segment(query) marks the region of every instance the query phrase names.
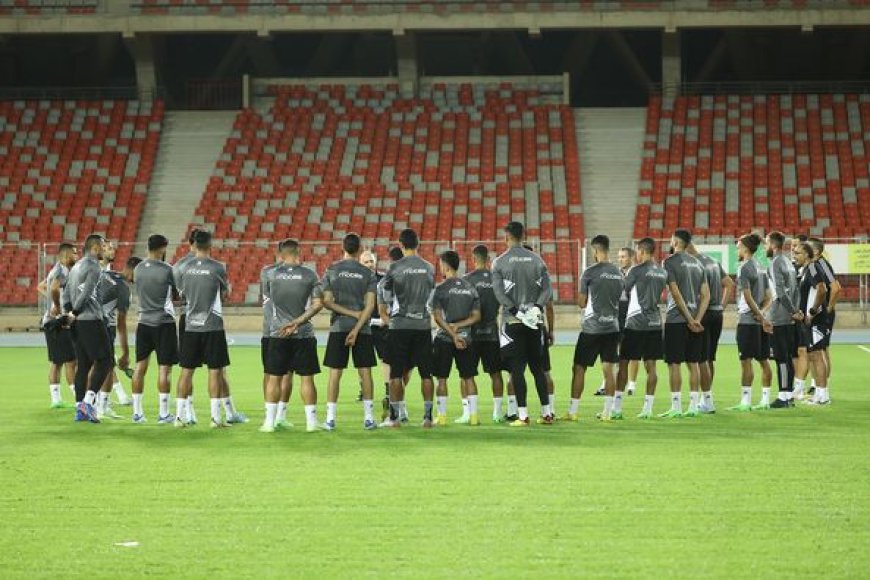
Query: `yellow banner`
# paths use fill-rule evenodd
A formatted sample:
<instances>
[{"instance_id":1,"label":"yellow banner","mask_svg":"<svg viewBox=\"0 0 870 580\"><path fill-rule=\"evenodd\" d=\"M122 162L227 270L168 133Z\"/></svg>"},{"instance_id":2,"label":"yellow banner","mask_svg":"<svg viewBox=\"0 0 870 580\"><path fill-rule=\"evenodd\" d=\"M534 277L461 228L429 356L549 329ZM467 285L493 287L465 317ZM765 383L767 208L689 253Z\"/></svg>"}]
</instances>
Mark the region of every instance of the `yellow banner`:
<instances>
[{"instance_id":1,"label":"yellow banner","mask_svg":"<svg viewBox=\"0 0 870 580\"><path fill-rule=\"evenodd\" d=\"M870 274L870 244L853 244L848 246L848 274Z\"/></svg>"}]
</instances>

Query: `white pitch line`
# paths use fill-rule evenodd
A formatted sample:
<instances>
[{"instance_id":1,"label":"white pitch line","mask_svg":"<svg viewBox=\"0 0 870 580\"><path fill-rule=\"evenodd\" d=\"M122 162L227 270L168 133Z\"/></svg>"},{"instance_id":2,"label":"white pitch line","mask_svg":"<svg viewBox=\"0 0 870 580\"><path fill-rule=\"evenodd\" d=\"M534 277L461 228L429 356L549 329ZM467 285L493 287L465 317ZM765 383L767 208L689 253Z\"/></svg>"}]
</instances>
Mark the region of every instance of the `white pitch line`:
<instances>
[{"instance_id":1,"label":"white pitch line","mask_svg":"<svg viewBox=\"0 0 870 580\"><path fill-rule=\"evenodd\" d=\"M859 349L860 349L868 353L870 353L870 348L866 347L862 345L857 345Z\"/></svg>"}]
</instances>

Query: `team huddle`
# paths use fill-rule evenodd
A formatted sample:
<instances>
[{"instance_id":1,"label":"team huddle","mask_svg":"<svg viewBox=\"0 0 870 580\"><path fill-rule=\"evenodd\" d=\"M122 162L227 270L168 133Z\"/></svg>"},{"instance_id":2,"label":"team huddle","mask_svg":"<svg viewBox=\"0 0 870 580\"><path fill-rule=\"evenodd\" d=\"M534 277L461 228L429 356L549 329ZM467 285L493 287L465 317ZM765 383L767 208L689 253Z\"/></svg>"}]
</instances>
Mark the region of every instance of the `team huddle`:
<instances>
[{"instance_id":1,"label":"team huddle","mask_svg":"<svg viewBox=\"0 0 870 580\"><path fill-rule=\"evenodd\" d=\"M550 276L542 258L525 244L523 224L511 221L505 228L506 251L491 261L487 246L475 246L464 277L460 255L451 249L439 255L438 266L443 281L436 283L436 268L418 255L419 238L412 229L402 230L386 273L377 272L377 259L354 233L343 238L344 257L327 268L322 277L301 262L299 241L288 239L278 243L276 261L262 269L263 335L261 346L265 416L260 431L268 433L292 427L286 417L294 381L298 375L308 431L336 430L341 377L351 360L359 375L364 430L407 424L406 388L413 370L419 375L424 406L423 428L448 425L448 377L458 373L464 413L454 423L480 425L478 368L491 378L493 422L518 427L530 426L526 370L531 374L541 407L535 423L549 426L557 420L549 354L555 323ZM737 304L737 343L742 373L740 402L729 410L744 411L792 407L797 398L816 405L828 405L831 362L828 350L840 288L820 240L802 236L790 241L792 260L783 252L787 241L781 233L743 235L736 243L741 264L734 282L717 260L698 251L687 229L674 231L669 255L659 266L655 241L647 237L619 251L618 264L610 261L610 240L602 234L591 240L594 262L581 274L578 303L582 311L582 328L575 346L570 401L562 420L577 421L588 369L601 360L604 379L596 395L603 395L602 421L623 420L623 398L635 390L640 365L646 370L645 398L639 419L651 419L657 383L656 362L663 359L668 369L671 405L661 418L693 417L716 412L712 390L724 310L733 296ZM73 245L61 245L57 262L39 288L49 300L42 322L48 348L51 407L65 408L59 383L62 370L75 393L76 421L100 422L104 418L118 418L109 401L113 390L120 405L133 405L132 422L146 423L143 405L144 381L153 352L158 363L158 423L184 428L198 423L193 403L193 376L196 368L207 367L211 427L224 428L248 420L233 404L227 372L230 363L222 305L229 288L226 266L211 257L212 234L198 229L189 234L190 253L171 266L165 262L168 239L157 234L149 237L147 259L130 258L120 273L111 269L115 246L98 234L87 237L80 260ZM326 419L318 420L315 376L322 371L312 318L325 308L331 317L323 364L328 370ZM134 367L131 371L126 319L133 285L138 303ZM381 416L376 420L373 371L380 361L386 381ZM171 374L173 365L180 366L174 415L170 410ZM761 368L762 397L753 405L754 361ZM114 372L117 367L132 376L132 394L128 396ZM688 369L689 403L684 411L682 399L682 365ZM765 271L754 257L763 243L771 265ZM772 358L777 366L778 392L771 401ZM115 361L115 337L120 340L121 356ZM667 298L664 319L659 305Z\"/></svg>"}]
</instances>

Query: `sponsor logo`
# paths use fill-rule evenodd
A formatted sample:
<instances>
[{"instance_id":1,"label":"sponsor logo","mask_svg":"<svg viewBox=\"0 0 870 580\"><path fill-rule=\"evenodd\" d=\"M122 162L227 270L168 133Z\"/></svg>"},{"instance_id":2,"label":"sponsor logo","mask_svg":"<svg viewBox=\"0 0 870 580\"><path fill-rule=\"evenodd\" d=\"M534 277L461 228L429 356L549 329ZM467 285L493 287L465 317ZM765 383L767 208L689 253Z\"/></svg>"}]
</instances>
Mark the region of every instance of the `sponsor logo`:
<instances>
[{"instance_id":1,"label":"sponsor logo","mask_svg":"<svg viewBox=\"0 0 870 580\"><path fill-rule=\"evenodd\" d=\"M472 290L463 288L453 288L449 289L448 294L455 295L472 295Z\"/></svg>"},{"instance_id":2,"label":"sponsor logo","mask_svg":"<svg viewBox=\"0 0 870 580\"><path fill-rule=\"evenodd\" d=\"M303 280L303 276L300 274L293 274L290 273L286 274L277 274L276 277L277 280Z\"/></svg>"},{"instance_id":3,"label":"sponsor logo","mask_svg":"<svg viewBox=\"0 0 870 580\"><path fill-rule=\"evenodd\" d=\"M361 279L363 278L362 274L351 272L339 272L338 277L342 278Z\"/></svg>"},{"instance_id":4,"label":"sponsor logo","mask_svg":"<svg viewBox=\"0 0 870 580\"><path fill-rule=\"evenodd\" d=\"M618 280L622 281L623 277L619 274L602 273L599 277L603 279Z\"/></svg>"},{"instance_id":5,"label":"sponsor logo","mask_svg":"<svg viewBox=\"0 0 870 580\"><path fill-rule=\"evenodd\" d=\"M530 257L523 257L513 256L508 259L509 264L510 263L519 262L532 262L533 258L529 256Z\"/></svg>"},{"instance_id":6,"label":"sponsor logo","mask_svg":"<svg viewBox=\"0 0 870 580\"><path fill-rule=\"evenodd\" d=\"M211 275L211 271L203 269L198 269L192 268L186 271L187 274L201 276L209 276Z\"/></svg>"},{"instance_id":7,"label":"sponsor logo","mask_svg":"<svg viewBox=\"0 0 870 580\"><path fill-rule=\"evenodd\" d=\"M413 275L424 275L428 274L428 271L424 268L409 268L403 271L404 274Z\"/></svg>"}]
</instances>

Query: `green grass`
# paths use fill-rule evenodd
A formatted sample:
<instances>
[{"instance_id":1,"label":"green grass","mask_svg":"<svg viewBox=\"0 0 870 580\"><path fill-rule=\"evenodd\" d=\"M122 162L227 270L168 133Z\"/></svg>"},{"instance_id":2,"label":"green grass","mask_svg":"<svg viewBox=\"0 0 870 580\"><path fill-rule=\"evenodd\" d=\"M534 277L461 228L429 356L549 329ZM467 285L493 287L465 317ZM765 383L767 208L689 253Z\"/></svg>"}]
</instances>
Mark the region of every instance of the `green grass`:
<instances>
[{"instance_id":1,"label":"green grass","mask_svg":"<svg viewBox=\"0 0 870 580\"><path fill-rule=\"evenodd\" d=\"M256 432L261 416L259 350L234 347L230 372L237 404L253 418L251 424L216 433L202 426L182 431L156 425L154 375L146 391L149 425L135 426L126 421L95 425L73 423L71 411L49 411L42 349L0 349L4 377L0 397L0 564L3 577L90 575L371 577L376 576L532 576L867 577L870 536L870 427L866 381L870 354L850 345L834 348L835 376L832 407L717 416L688 420L598 424L593 418L601 400L584 398L581 423L517 430L488 424L476 429L456 426L425 432L416 427L393 431L363 432L355 378L345 376L338 433L305 434L300 402L294 392L290 416L296 431L266 435ZM716 391L720 410L739 399L735 349L722 347ZM562 346L553 352L560 414L567 404L571 349ZM415 419L419 416L420 398L416 379L408 392ZM202 376L197 379L199 416L208 416ZM635 395L626 404L627 418L639 412L642 397ZM661 384L655 411L667 409L666 385ZM482 416L489 417L490 398L483 395ZM134 549L114 546L126 540L140 542ZM460 401L454 394L450 411L457 416Z\"/></svg>"}]
</instances>

